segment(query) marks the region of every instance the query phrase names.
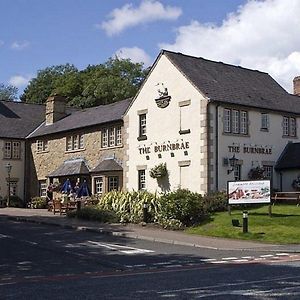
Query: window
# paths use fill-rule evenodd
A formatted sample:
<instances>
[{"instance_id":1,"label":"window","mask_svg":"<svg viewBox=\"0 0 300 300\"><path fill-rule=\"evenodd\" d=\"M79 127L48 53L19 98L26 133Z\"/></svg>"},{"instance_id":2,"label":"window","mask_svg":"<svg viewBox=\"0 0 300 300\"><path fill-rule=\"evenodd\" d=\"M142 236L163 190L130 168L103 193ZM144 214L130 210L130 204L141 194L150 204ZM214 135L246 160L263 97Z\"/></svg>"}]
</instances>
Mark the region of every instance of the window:
<instances>
[{"instance_id":1,"label":"window","mask_svg":"<svg viewBox=\"0 0 300 300\"><path fill-rule=\"evenodd\" d=\"M46 199L47 193L47 185L46 180L42 180L44 181L39 181L39 191L40 197L45 197Z\"/></svg>"},{"instance_id":2,"label":"window","mask_svg":"<svg viewBox=\"0 0 300 300\"><path fill-rule=\"evenodd\" d=\"M20 142L14 141L6 141L4 145L4 158L7 159L20 159Z\"/></svg>"},{"instance_id":3,"label":"window","mask_svg":"<svg viewBox=\"0 0 300 300\"><path fill-rule=\"evenodd\" d=\"M143 170L138 170L138 189L141 190L145 190L146 188L146 176L144 168Z\"/></svg>"},{"instance_id":4,"label":"window","mask_svg":"<svg viewBox=\"0 0 300 300\"><path fill-rule=\"evenodd\" d=\"M48 151L48 141L41 140L37 140L37 152L39 153Z\"/></svg>"},{"instance_id":5,"label":"window","mask_svg":"<svg viewBox=\"0 0 300 300\"><path fill-rule=\"evenodd\" d=\"M118 190L119 186L119 178L116 176L111 176L109 177L108 178L108 190L109 192L114 190Z\"/></svg>"},{"instance_id":6,"label":"window","mask_svg":"<svg viewBox=\"0 0 300 300\"><path fill-rule=\"evenodd\" d=\"M139 117L139 137L146 137L146 114L140 114Z\"/></svg>"},{"instance_id":7,"label":"window","mask_svg":"<svg viewBox=\"0 0 300 300\"><path fill-rule=\"evenodd\" d=\"M116 127L105 128L102 130L101 139L101 144L102 148L113 147L122 145L122 130L121 126Z\"/></svg>"},{"instance_id":8,"label":"window","mask_svg":"<svg viewBox=\"0 0 300 300\"><path fill-rule=\"evenodd\" d=\"M98 194L102 194L103 192L103 177L96 177L94 181L95 185L95 193Z\"/></svg>"},{"instance_id":9,"label":"window","mask_svg":"<svg viewBox=\"0 0 300 300\"><path fill-rule=\"evenodd\" d=\"M268 131L269 129L269 115L266 113L262 113L261 116L261 130Z\"/></svg>"},{"instance_id":10,"label":"window","mask_svg":"<svg viewBox=\"0 0 300 300\"><path fill-rule=\"evenodd\" d=\"M268 165L264 165L263 167L265 171L264 170L264 174L266 178L267 179L271 180L273 177L273 166Z\"/></svg>"},{"instance_id":11,"label":"window","mask_svg":"<svg viewBox=\"0 0 300 300\"><path fill-rule=\"evenodd\" d=\"M234 166L234 171L233 169L234 175L234 180L241 180L241 166L242 165L238 164Z\"/></svg>"},{"instance_id":12,"label":"window","mask_svg":"<svg viewBox=\"0 0 300 300\"><path fill-rule=\"evenodd\" d=\"M84 149L84 140L83 135L75 135L71 136L68 136L66 139L66 150L69 151Z\"/></svg>"},{"instance_id":13,"label":"window","mask_svg":"<svg viewBox=\"0 0 300 300\"><path fill-rule=\"evenodd\" d=\"M283 119L283 136L296 137L296 119L293 117L288 117L284 116Z\"/></svg>"},{"instance_id":14,"label":"window","mask_svg":"<svg viewBox=\"0 0 300 300\"><path fill-rule=\"evenodd\" d=\"M17 181L11 180L10 183L10 196L16 196L17 194Z\"/></svg>"},{"instance_id":15,"label":"window","mask_svg":"<svg viewBox=\"0 0 300 300\"><path fill-rule=\"evenodd\" d=\"M223 128L224 133L243 134L245 135L248 134L248 112L234 109L224 109Z\"/></svg>"},{"instance_id":16,"label":"window","mask_svg":"<svg viewBox=\"0 0 300 300\"><path fill-rule=\"evenodd\" d=\"M191 132L190 129L191 108L190 106L191 104L191 100L187 100L179 102L180 114L180 127L179 134L187 134Z\"/></svg>"}]
</instances>

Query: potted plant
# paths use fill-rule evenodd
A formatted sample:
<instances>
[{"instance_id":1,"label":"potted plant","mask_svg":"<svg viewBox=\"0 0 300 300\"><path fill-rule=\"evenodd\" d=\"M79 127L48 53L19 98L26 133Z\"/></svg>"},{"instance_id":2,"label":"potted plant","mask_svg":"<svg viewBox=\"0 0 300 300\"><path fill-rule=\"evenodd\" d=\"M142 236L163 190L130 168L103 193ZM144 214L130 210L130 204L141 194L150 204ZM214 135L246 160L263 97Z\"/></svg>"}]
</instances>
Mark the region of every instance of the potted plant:
<instances>
[{"instance_id":1,"label":"potted plant","mask_svg":"<svg viewBox=\"0 0 300 300\"><path fill-rule=\"evenodd\" d=\"M265 169L263 167L257 166L257 167L250 169L249 173L248 174L248 178L252 180L265 179L266 177L264 171L265 173Z\"/></svg>"}]
</instances>

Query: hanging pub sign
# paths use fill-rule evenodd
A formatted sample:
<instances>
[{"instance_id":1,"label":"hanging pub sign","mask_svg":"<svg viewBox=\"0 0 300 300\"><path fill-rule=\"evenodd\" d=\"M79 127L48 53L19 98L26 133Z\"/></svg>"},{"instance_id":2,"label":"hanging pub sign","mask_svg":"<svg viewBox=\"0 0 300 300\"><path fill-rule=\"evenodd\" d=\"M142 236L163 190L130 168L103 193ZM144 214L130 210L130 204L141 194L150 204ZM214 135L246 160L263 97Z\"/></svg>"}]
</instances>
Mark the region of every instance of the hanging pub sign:
<instances>
[{"instance_id":1,"label":"hanging pub sign","mask_svg":"<svg viewBox=\"0 0 300 300\"><path fill-rule=\"evenodd\" d=\"M230 204L249 204L266 203L270 203L270 180L254 180L252 181L229 181L227 186L228 202Z\"/></svg>"}]
</instances>

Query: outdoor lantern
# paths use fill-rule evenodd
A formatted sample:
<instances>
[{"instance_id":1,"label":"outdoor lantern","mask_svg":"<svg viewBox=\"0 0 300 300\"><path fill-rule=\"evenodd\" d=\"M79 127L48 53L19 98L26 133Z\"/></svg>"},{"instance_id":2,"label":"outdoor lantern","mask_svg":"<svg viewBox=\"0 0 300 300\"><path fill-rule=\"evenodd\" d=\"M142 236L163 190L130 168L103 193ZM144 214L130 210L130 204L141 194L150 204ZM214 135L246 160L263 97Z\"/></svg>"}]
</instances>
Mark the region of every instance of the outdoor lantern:
<instances>
[{"instance_id":1,"label":"outdoor lantern","mask_svg":"<svg viewBox=\"0 0 300 300\"><path fill-rule=\"evenodd\" d=\"M7 207L9 207L10 203L10 176L12 168L12 166L9 162L5 165L6 171L7 169L8 179L8 188L7 203Z\"/></svg>"},{"instance_id":2,"label":"outdoor lantern","mask_svg":"<svg viewBox=\"0 0 300 300\"><path fill-rule=\"evenodd\" d=\"M235 153L231 158L227 159L229 160L229 164L231 167L231 169L227 171L227 174L229 174L234 170L234 166L235 167L238 160L235 156Z\"/></svg>"}]
</instances>

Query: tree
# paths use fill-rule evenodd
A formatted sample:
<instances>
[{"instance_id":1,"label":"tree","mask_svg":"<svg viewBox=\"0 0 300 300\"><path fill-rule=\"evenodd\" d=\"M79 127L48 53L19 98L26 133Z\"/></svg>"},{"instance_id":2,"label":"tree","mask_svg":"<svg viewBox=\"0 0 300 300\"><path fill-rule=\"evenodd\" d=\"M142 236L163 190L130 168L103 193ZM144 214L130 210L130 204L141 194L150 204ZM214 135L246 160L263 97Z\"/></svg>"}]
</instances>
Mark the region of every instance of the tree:
<instances>
[{"instance_id":1,"label":"tree","mask_svg":"<svg viewBox=\"0 0 300 300\"><path fill-rule=\"evenodd\" d=\"M74 66L68 64L66 65L54 66L38 72L38 76L31 81L21 97L22 101L38 103L44 103L49 95L53 93L57 93L67 97L69 105L84 108L116 102L134 96L149 71L143 69L143 64L133 63L128 59L110 58L106 63L97 65L90 65L85 69L79 72Z\"/></svg>"},{"instance_id":2,"label":"tree","mask_svg":"<svg viewBox=\"0 0 300 300\"><path fill-rule=\"evenodd\" d=\"M32 79L29 84L25 89L23 94L21 95L20 100L29 103L45 103L46 99L52 94L58 92L62 92L62 95L73 98L81 89L77 86L81 84L78 81L78 72L77 68L73 65L69 64L60 65L48 67L42 70L38 70L37 77Z\"/></svg>"},{"instance_id":3,"label":"tree","mask_svg":"<svg viewBox=\"0 0 300 300\"><path fill-rule=\"evenodd\" d=\"M12 101L16 99L17 98L18 88L14 86L10 85L6 85L2 83L0 83L0 100L7 100Z\"/></svg>"}]
</instances>

